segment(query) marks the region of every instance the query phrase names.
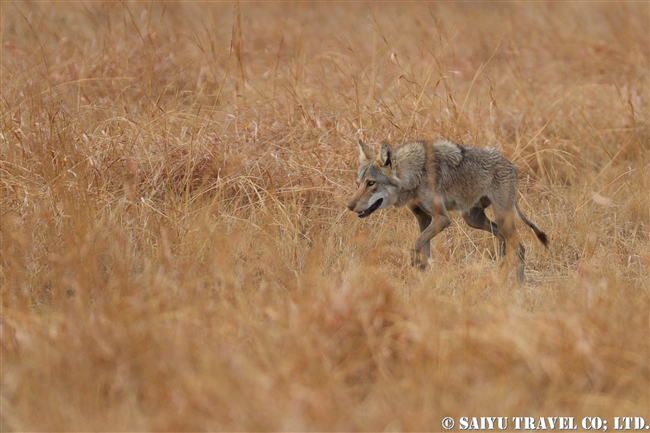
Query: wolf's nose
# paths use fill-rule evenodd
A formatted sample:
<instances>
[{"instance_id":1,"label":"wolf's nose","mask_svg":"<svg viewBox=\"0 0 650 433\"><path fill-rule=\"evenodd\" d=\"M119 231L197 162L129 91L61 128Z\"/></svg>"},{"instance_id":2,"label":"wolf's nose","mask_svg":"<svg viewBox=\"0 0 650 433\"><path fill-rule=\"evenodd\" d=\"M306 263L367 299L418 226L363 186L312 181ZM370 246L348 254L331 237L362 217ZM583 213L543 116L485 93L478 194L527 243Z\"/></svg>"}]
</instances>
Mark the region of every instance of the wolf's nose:
<instances>
[{"instance_id":1,"label":"wolf's nose","mask_svg":"<svg viewBox=\"0 0 650 433\"><path fill-rule=\"evenodd\" d=\"M351 211L355 211L354 210L356 206L356 202L350 202L347 204L347 208Z\"/></svg>"}]
</instances>

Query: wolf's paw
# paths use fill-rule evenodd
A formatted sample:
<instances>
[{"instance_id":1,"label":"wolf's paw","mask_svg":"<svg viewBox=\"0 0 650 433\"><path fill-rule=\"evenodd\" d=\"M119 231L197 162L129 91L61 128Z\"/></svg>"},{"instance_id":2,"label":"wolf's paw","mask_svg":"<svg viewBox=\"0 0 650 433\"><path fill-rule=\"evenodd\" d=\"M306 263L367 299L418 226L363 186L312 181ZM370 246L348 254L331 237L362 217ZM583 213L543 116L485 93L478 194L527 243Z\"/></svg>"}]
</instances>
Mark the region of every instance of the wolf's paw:
<instances>
[{"instance_id":1,"label":"wolf's paw","mask_svg":"<svg viewBox=\"0 0 650 433\"><path fill-rule=\"evenodd\" d=\"M423 270L427 268L428 262L425 257L423 261L423 259L420 255L416 253L412 259L411 262L412 266L418 269Z\"/></svg>"}]
</instances>

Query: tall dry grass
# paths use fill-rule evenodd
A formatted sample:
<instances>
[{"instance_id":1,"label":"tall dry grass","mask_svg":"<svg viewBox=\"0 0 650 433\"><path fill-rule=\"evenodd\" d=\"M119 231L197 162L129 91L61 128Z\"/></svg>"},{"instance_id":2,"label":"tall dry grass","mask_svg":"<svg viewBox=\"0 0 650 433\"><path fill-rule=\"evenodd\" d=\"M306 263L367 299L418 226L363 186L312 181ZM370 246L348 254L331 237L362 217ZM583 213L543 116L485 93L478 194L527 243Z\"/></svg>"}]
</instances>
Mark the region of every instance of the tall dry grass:
<instances>
[{"instance_id":1,"label":"tall dry grass","mask_svg":"<svg viewBox=\"0 0 650 433\"><path fill-rule=\"evenodd\" d=\"M2 351L1 428L6 430L438 430L443 416L643 416L648 414L648 277L649 255L648 3L359 3L1 2L1 223ZM521 234L528 251L527 282L519 287L494 259L494 239L458 222L433 241L434 265L423 273L410 267L408 257L417 229L409 212L390 210L360 221L343 206L354 187L357 139L394 141L441 136L480 146L496 146L520 167L520 205L549 235L552 247L545 251L522 224Z\"/></svg>"}]
</instances>

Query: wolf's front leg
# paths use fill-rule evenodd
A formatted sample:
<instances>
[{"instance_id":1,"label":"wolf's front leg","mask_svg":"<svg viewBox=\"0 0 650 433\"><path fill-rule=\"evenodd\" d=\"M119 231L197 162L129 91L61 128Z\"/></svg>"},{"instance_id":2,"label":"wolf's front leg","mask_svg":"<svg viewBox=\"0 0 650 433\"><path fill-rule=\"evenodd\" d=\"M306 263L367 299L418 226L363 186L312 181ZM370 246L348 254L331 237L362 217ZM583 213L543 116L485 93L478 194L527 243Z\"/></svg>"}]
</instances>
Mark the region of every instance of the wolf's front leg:
<instances>
[{"instance_id":1,"label":"wolf's front leg","mask_svg":"<svg viewBox=\"0 0 650 433\"><path fill-rule=\"evenodd\" d=\"M434 217L431 223L422 232L415 242L415 255L414 264L422 269L426 267L427 260L430 256L430 241L438 234L451 224L451 220L447 214L441 214Z\"/></svg>"},{"instance_id":2,"label":"wolf's front leg","mask_svg":"<svg viewBox=\"0 0 650 433\"><path fill-rule=\"evenodd\" d=\"M429 255L425 255L424 251L418 251L416 246L412 251L411 263L413 267L419 268L419 269L423 270L427 267Z\"/></svg>"},{"instance_id":3,"label":"wolf's front leg","mask_svg":"<svg viewBox=\"0 0 650 433\"><path fill-rule=\"evenodd\" d=\"M409 209L416 218L421 233L431 225L432 219L431 215L425 211L421 206L417 204L409 205ZM417 250L417 245L412 258L412 264L421 268L425 267L427 259L430 257L430 242L426 242L422 247L423 258Z\"/></svg>"}]
</instances>

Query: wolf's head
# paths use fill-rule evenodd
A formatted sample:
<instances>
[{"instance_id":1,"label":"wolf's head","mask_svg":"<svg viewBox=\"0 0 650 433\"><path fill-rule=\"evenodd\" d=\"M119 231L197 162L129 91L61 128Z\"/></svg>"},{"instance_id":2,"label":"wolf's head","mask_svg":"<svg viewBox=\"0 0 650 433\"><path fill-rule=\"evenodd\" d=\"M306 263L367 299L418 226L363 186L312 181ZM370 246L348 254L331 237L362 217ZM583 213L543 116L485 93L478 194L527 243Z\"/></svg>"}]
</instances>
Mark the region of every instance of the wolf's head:
<instances>
[{"instance_id":1,"label":"wolf's head","mask_svg":"<svg viewBox=\"0 0 650 433\"><path fill-rule=\"evenodd\" d=\"M351 211L357 212L359 218L365 218L377 210L385 208L395 203L398 197L399 187L396 182L396 169L395 152L387 141L382 142L380 153L376 156L369 147L359 139L359 166L357 182L358 189L347 206Z\"/></svg>"}]
</instances>

